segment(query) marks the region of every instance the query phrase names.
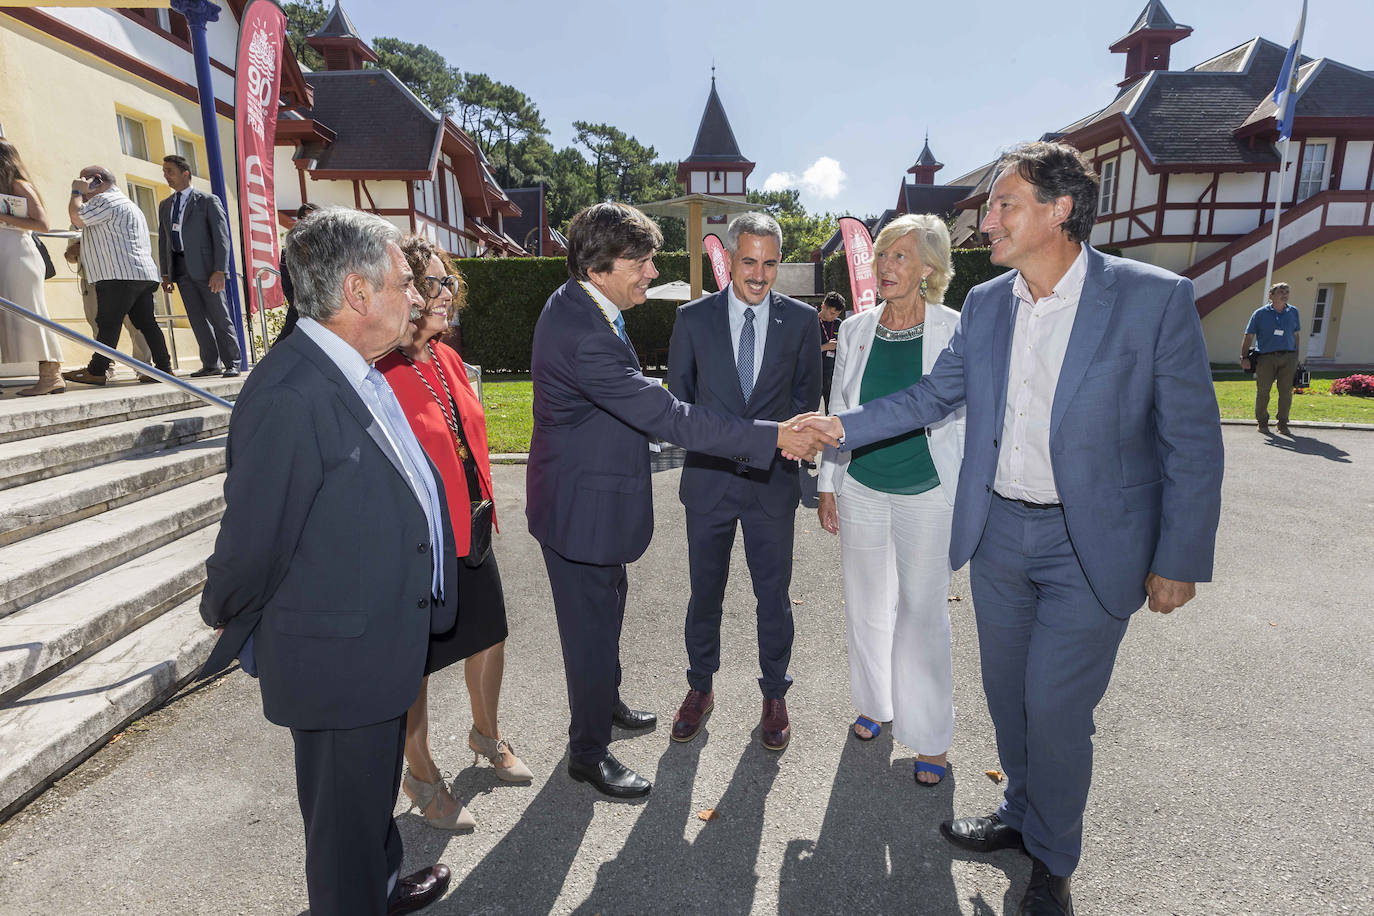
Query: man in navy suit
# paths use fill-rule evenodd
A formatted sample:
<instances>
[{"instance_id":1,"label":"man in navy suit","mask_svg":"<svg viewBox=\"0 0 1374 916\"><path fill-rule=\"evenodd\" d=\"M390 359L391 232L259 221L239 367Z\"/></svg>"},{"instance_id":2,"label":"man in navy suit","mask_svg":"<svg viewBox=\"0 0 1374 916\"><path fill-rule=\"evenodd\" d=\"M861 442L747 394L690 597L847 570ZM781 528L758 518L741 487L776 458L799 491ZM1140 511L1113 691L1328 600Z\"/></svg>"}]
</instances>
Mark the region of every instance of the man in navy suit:
<instances>
[{"instance_id":1,"label":"man in navy suit","mask_svg":"<svg viewBox=\"0 0 1374 916\"><path fill-rule=\"evenodd\" d=\"M951 843L977 852L1023 847L1034 861L1021 913L1073 914L1069 880L1080 859L1082 823L1092 770L1093 711L1105 692L1129 618L1147 599L1151 611L1167 614L1194 597L1196 582L1210 581L1224 462L1217 407L1191 282L1157 267L1101 254L1087 245L1098 200L1098 178L1077 151L1064 145L1032 142L1003 156L982 226L990 241L992 261L1014 270L969 291L955 335L929 375L907 390L816 422L851 449L930 423L966 403L967 434L954 511L950 564L957 568L970 560L984 684L1007 784L999 810L989 816L946 821L939 829Z\"/></svg>"},{"instance_id":2,"label":"man in navy suit","mask_svg":"<svg viewBox=\"0 0 1374 916\"><path fill-rule=\"evenodd\" d=\"M800 495L797 463L780 457L759 467L695 451L688 452L680 483L680 499L685 506L691 590L685 625L689 690L674 720L672 739L685 742L695 737L713 706L713 676L719 668L722 606L737 526L742 529L747 563L755 592L762 712L759 737L766 748L780 752L790 740L790 725L784 696L792 680L787 671L794 633L790 596L795 514ZM814 308L772 291L781 256L782 232L776 221L765 213L747 213L734 219L726 231L732 278L726 289L680 307L670 341L668 386L679 399L748 419L782 420L812 410L819 404L821 381L820 331Z\"/></svg>"},{"instance_id":3,"label":"man in navy suit","mask_svg":"<svg viewBox=\"0 0 1374 916\"><path fill-rule=\"evenodd\" d=\"M567 262L571 279L550 296L536 324L531 364L534 428L526 473L528 528L541 545L551 586L564 660L571 717L569 775L615 798L647 795L651 784L607 752L613 723L629 729L649 728L657 721L653 714L630 709L620 698L619 642L627 591L626 564L644 554L654 527L648 436L658 437L750 467L770 467L778 449L809 454L816 448L816 432L770 421L741 419L679 402L657 381L645 377L626 333L623 312L645 301L647 288L658 275L652 260L663 239L658 227L634 207L608 202L585 208L569 224Z\"/></svg>"},{"instance_id":4,"label":"man in navy suit","mask_svg":"<svg viewBox=\"0 0 1374 916\"><path fill-rule=\"evenodd\" d=\"M301 313L300 332L269 353L249 377L234 406L228 435L225 509L199 610L206 623L223 631L200 676L213 675L240 657L245 671L258 675L265 717L292 730L298 799L305 827L305 868L311 912L320 916L412 913L441 897L452 876L442 863L401 878L402 840L392 816L400 781L406 712L419 692L431 633L449 631L455 622L457 572L453 538L440 478L417 441L390 387L371 363L407 338L410 312L421 304L400 246L401 231L377 215L331 207L293 227L284 252L295 273Z\"/></svg>"}]
</instances>

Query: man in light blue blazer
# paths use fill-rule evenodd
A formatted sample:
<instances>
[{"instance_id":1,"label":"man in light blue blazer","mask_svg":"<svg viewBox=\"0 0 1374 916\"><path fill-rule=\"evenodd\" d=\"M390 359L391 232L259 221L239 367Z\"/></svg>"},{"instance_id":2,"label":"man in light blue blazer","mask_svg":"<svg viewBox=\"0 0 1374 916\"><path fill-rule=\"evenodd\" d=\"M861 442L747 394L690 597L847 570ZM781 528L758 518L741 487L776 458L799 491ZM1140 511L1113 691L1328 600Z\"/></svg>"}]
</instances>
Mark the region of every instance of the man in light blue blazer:
<instances>
[{"instance_id":1,"label":"man in light blue blazer","mask_svg":"<svg viewBox=\"0 0 1374 916\"><path fill-rule=\"evenodd\" d=\"M1107 687L1128 619L1147 600L1152 611L1168 613L1194 597L1195 583L1210 580L1224 459L1218 413L1191 282L1157 267L1101 254L1086 244L1098 203L1098 178L1077 151L1060 144L1033 142L1004 155L981 229L990 239L992 262L1013 270L969 291L958 330L930 373L912 388L828 418L807 421L842 439L848 450L927 424L966 404L967 434L954 511L950 561L956 569L969 561L986 693L1007 782L1002 805L992 815L946 821L940 832L956 846L983 852L1020 846L1033 858L1032 878L1021 905L1022 914L1073 914L1069 877L1080 859L1082 820L1091 778L1093 713Z\"/></svg>"}]
</instances>

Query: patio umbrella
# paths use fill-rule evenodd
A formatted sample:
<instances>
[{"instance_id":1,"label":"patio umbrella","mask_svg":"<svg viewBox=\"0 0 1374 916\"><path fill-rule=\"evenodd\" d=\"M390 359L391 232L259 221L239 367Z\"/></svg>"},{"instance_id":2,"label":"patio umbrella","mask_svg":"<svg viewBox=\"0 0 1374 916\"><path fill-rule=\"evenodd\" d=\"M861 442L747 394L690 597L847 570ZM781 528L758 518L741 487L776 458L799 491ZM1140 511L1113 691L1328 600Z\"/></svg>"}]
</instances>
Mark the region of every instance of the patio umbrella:
<instances>
[{"instance_id":1,"label":"patio umbrella","mask_svg":"<svg viewBox=\"0 0 1374 916\"><path fill-rule=\"evenodd\" d=\"M649 288L646 294L648 299L685 302L693 299L690 285L684 281L673 281L661 285Z\"/></svg>"}]
</instances>

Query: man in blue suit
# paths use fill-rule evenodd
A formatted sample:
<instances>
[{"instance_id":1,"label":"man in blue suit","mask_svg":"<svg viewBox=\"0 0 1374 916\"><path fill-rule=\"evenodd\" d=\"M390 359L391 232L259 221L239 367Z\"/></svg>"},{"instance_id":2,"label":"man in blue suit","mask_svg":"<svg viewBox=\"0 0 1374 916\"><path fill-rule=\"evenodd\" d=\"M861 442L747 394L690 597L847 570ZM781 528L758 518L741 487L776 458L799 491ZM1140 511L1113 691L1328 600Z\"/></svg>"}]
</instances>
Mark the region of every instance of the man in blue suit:
<instances>
[{"instance_id":1,"label":"man in blue suit","mask_svg":"<svg viewBox=\"0 0 1374 916\"><path fill-rule=\"evenodd\" d=\"M1077 151L1060 144L1032 142L1003 156L983 224L994 263L1014 269L969 291L955 335L929 375L907 390L832 417L813 421L851 449L927 424L966 403L966 449L956 496L950 562L957 568L970 561L984 685L1007 783L1001 807L991 815L941 823L941 833L953 844L980 852L1021 846L1033 857L1032 877L1019 911L1026 914L1073 914L1069 877L1080 859L1082 820L1091 778L1093 713L1107 687L1127 621L1148 598L1150 610L1167 614L1194 597L1195 582L1210 581L1223 466L1218 410L1190 281L1159 268L1101 254L1087 245L1098 201L1098 178Z\"/></svg>"},{"instance_id":2,"label":"man in blue suit","mask_svg":"<svg viewBox=\"0 0 1374 916\"><path fill-rule=\"evenodd\" d=\"M631 709L620 698L619 642L627 591L626 564L641 557L652 536L653 520L649 435L751 467L770 467L779 447L793 454L815 450L818 434L790 423L743 419L678 402L658 381L645 377L627 335L622 312L645 301L647 288L658 275L652 260L663 239L658 227L634 207L608 202L585 208L569 223L567 260L571 279L549 298L536 324L531 365L534 425L527 469L527 517L531 533L541 545L551 586L564 659L571 716L569 775L615 798L647 795L651 784L607 752L613 723L632 730L652 727L655 715Z\"/></svg>"},{"instance_id":3,"label":"man in blue suit","mask_svg":"<svg viewBox=\"0 0 1374 916\"><path fill-rule=\"evenodd\" d=\"M691 589L685 627L689 690L674 720L672 739L685 742L695 737L713 705L712 677L719 668L722 607L737 524L743 531L746 559L755 591L761 690L764 696L759 736L766 749L783 750L790 739L790 725L784 696L792 680L787 670L794 633L790 596L795 514L800 495L797 463L780 457L762 466L754 466L690 450L681 475L680 498L685 507ZM735 218L726 231L732 278L726 289L680 307L670 340L668 386L679 399L748 419L782 420L815 409L821 394L820 328L813 308L772 291L781 257L782 232L776 221L765 213L747 213Z\"/></svg>"}]
</instances>

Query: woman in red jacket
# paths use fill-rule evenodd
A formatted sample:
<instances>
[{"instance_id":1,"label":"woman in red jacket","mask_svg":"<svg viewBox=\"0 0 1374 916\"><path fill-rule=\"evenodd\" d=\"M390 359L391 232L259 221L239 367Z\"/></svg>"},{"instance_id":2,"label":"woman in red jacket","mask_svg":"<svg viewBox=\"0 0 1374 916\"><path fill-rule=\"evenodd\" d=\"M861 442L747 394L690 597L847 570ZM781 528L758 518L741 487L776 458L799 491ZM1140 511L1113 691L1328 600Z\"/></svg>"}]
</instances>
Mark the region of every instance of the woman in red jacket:
<instances>
[{"instance_id":1,"label":"woman in red jacket","mask_svg":"<svg viewBox=\"0 0 1374 916\"><path fill-rule=\"evenodd\" d=\"M438 339L450 326L450 319L464 303L466 288L446 256L423 238L407 235L401 246L426 304L411 320L412 340L376 363L393 389L422 447L440 473L450 512L459 561L458 621L452 632L432 637L425 671L427 675L463 659L474 724L469 733L469 745L475 755L488 757L502 781L528 782L533 776L500 733L497 716L507 626L503 592L495 557L490 552L489 526L494 523L491 475L484 415L459 354ZM429 825L446 829L464 829L476 826L471 814L449 793L428 746L427 676L407 717L405 756L408 768L401 787Z\"/></svg>"}]
</instances>

